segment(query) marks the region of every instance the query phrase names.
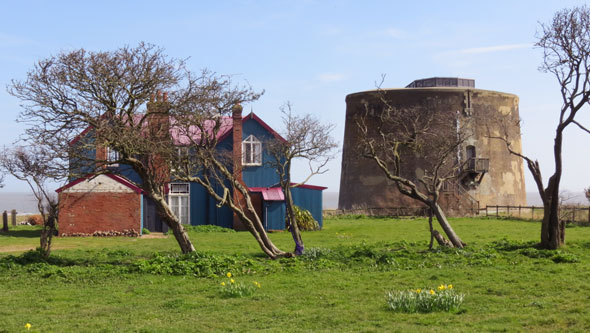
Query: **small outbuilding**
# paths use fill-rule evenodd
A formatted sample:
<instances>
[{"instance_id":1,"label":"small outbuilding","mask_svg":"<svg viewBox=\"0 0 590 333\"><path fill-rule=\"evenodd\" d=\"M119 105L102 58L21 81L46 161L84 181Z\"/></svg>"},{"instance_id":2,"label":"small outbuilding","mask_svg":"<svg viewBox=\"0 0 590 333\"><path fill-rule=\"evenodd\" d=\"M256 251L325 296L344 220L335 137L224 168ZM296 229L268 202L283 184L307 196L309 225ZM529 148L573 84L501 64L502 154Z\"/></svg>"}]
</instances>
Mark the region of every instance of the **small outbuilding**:
<instances>
[{"instance_id":1,"label":"small outbuilding","mask_svg":"<svg viewBox=\"0 0 590 333\"><path fill-rule=\"evenodd\" d=\"M70 183L56 190L59 197L59 234L63 236L84 235L91 235L103 232L107 232L113 235L140 235L142 228L143 197L142 190L125 178L115 174L100 174L100 175L84 177Z\"/></svg>"}]
</instances>

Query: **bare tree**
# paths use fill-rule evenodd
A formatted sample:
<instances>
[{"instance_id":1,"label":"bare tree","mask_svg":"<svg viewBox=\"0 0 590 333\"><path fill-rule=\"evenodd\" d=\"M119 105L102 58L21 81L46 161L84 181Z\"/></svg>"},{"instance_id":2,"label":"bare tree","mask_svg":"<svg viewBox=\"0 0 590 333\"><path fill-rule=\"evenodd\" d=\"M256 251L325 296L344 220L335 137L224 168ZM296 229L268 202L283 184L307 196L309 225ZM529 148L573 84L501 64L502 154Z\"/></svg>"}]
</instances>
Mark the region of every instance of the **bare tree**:
<instances>
[{"instance_id":1,"label":"bare tree","mask_svg":"<svg viewBox=\"0 0 590 333\"><path fill-rule=\"evenodd\" d=\"M37 146L27 148L19 147L12 150L4 149L0 158L0 168L4 170L19 180L24 181L28 184L37 201L37 207L43 221L43 226L40 238L40 246L43 257L48 258L51 251L52 239L57 230L59 204L55 195L48 189L48 182L57 178L64 178L62 174L63 168L58 167L53 163L53 159L50 153Z\"/></svg>"},{"instance_id":2,"label":"bare tree","mask_svg":"<svg viewBox=\"0 0 590 333\"><path fill-rule=\"evenodd\" d=\"M170 119L192 107L192 112L198 115L209 112L212 105L232 105L239 102L246 103L257 99L261 95L248 88L235 88L228 79L205 70L195 74L186 69L183 61L167 57L160 48L153 45L141 43L136 47L126 46L111 52L89 52L83 49L64 53L39 61L29 73L25 81L13 81L8 91L22 101L23 110L18 119L31 125L26 132L26 141L42 146L56 158L70 162L71 179L82 175L109 172L114 164L129 166L141 179L140 186L147 197L154 202L159 216L172 231L183 253L191 252L195 249L186 232L168 204L166 198L166 186L170 179L169 164L177 153L170 136ZM170 92L162 95L159 91Z\"/></svg>"},{"instance_id":3,"label":"bare tree","mask_svg":"<svg viewBox=\"0 0 590 333\"><path fill-rule=\"evenodd\" d=\"M241 220L246 229L254 236L260 247L270 258L274 259L292 255L281 250L275 246L268 236L252 202L248 189L242 178L241 162L241 131L238 140L234 139L233 150L225 149L219 146L219 140L228 129L242 122L242 107L239 103L234 105L212 105L204 112L195 114L193 105L176 113L178 121L177 127L184 142L188 153L178 156L172 169L172 174L175 179L197 183L203 186L209 195L218 202L218 207L225 205L230 208L237 218ZM228 110L231 110L232 117L228 117ZM226 95L226 90L218 92Z\"/></svg>"},{"instance_id":4,"label":"bare tree","mask_svg":"<svg viewBox=\"0 0 590 333\"><path fill-rule=\"evenodd\" d=\"M390 104L383 90L379 89L375 92L377 101L365 103L365 110L356 119L360 142L359 153L365 158L372 159L388 179L394 182L400 193L424 204L436 218L450 242L444 239L431 225L431 243L434 236L441 245L461 248L465 245L453 229L439 203L440 194L444 184L453 184L460 175L465 162L461 163L458 152L462 150L464 143L471 135L469 117L464 117L454 111L438 112L434 101L425 101L423 105L418 105L411 107L397 107ZM416 173L416 165L421 165L422 174Z\"/></svg>"},{"instance_id":5,"label":"bare tree","mask_svg":"<svg viewBox=\"0 0 590 333\"><path fill-rule=\"evenodd\" d=\"M584 191L584 194L586 198L590 201L590 186L588 189L587 187Z\"/></svg>"},{"instance_id":6,"label":"bare tree","mask_svg":"<svg viewBox=\"0 0 590 333\"><path fill-rule=\"evenodd\" d=\"M536 184L544 206L544 214L542 222L540 246L547 249L557 249L565 243L565 222L559 219L560 191L560 183L563 170L562 161L563 133L570 125L574 125L583 131L590 134L590 129L577 121L576 117L583 107L588 105L590 97L590 8L584 6L558 11L550 24L541 24L542 31L536 45L544 50L544 58L539 70L554 74L559 84L563 103L559 111L559 116L556 128L553 148L554 166L554 172L549 178L547 185L545 186L538 161L514 149L512 145L514 134L507 129L511 127L510 119L497 119L496 121L505 122L504 131L495 135L491 132L490 137L503 140L511 154L518 156L526 162Z\"/></svg>"},{"instance_id":7,"label":"bare tree","mask_svg":"<svg viewBox=\"0 0 590 333\"><path fill-rule=\"evenodd\" d=\"M334 158L334 150L338 146L330 134L334 128L334 124L323 124L316 118L309 114L303 116L293 115L290 102L280 108L283 115L283 140L274 139L266 142L266 146L273 159L268 163L279 174L280 185L285 195L286 213L286 227L291 232L295 245L294 254L299 255L304 252L304 245L297 221L291 188L303 185L315 175L322 174L329 170L326 167L327 163ZM293 184L291 177L292 164L295 159L302 159L307 161L309 170L306 177L303 181Z\"/></svg>"}]
</instances>

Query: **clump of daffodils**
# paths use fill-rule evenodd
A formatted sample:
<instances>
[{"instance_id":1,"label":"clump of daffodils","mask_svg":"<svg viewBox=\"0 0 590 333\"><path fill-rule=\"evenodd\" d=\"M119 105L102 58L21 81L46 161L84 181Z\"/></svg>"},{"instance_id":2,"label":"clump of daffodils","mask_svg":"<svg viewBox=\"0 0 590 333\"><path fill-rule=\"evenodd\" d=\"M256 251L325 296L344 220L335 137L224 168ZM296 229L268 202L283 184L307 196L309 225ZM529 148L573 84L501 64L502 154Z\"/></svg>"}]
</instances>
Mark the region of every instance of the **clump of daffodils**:
<instances>
[{"instance_id":1,"label":"clump of daffodils","mask_svg":"<svg viewBox=\"0 0 590 333\"><path fill-rule=\"evenodd\" d=\"M223 296L228 297L243 297L252 295L257 289L261 288L261 284L256 281L252 281L252 284L245 284L241 282L236 282L236 281L230 271L226 275L228 280L220 282L221 288L221 292Z\"/></svg>"},{"instance_id":2,"label":"clump of daffodils","mask_svg":"<svg viewBox=\"0 0 590 333\"><path fill-rule=\"evenodd\" d=\"M442 284L435 288L431 288L415 289L403 291L390 291L386 293L386 300L388 308L394 311L401 312L412 313L419 312L424 313L440 311L449 312L457 311L462 303L464 298L463 294L456 293L452 284Z\"/></svg>"}]
</instances>

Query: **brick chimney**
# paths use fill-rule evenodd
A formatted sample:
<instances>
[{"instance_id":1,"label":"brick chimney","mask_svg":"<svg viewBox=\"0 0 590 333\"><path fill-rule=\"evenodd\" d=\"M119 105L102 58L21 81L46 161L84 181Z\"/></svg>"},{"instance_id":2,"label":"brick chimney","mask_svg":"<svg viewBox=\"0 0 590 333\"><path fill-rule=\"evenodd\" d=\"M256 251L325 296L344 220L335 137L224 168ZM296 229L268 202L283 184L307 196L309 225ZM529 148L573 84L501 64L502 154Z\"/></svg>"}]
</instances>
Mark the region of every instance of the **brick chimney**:
<instances>
[{"instance_id":1,"label":"brick chimney","mask_svg":"<svg viewBox=\"0 0 590 333\"><path fill-rule=\"evenodd\" d=\"M155 144L172 145L170 131L168 94L157 90L157 94L152 94L150 100L147 104L147 122L148 134ZM148 159L149 166L159 182L164 183L168 183L170 172L169 174L168 164L164 158L158 154L149 154Z\"/></svg>"},{"instance_id":2,"label":"brick chimney","mask_svg":"<svg viewBox=\"0 0 590 333\"><path fill-rule=\"evenodd\" d=\"M245 186L242 175L242 138L243 134L242 125L242 113L243 107L238 103L232 107L232 116L233 124L232 128L233 146L232 154L233 168L233 177L244 186ZM234 189L233 194L233 201L245 209L245 203L243 195L238 191ZM245 227L239 217L234 212L233 221L233 226L234 230L245 230Z\"/></svg>"}]
</instances>

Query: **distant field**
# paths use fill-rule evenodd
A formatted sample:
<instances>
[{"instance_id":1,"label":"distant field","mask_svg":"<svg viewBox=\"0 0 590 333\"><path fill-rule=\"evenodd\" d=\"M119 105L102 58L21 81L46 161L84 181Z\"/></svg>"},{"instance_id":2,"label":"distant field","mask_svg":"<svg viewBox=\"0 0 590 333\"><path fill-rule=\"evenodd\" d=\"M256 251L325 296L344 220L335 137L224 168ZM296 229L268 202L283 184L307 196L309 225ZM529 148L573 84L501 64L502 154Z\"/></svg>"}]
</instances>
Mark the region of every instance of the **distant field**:
<instances>
[{"instance_id":1,"label":"distant field","mask_svg":"<svg viewBox=\"0 0 590 333\"><path fill-rule=\"evenodd\" d=\"M0 322L0 332L22 332L26 323L32 324L31 331L66 332L206 332L217 331L326 332L521 331L590 331L590 290L587 286L590 275L590 227L566 228L567 246L558 251L539 250L534 247L539 235L540 223L487 219L454 219L451 224L468 245L464 250L446 249L428 250L427 222L423 219L402 219L342 217L326 219L323 231L303 233L308 254L297 259L266 260L249 233L189 232L199 252L189 257L178 256L177 246L172 238L56 238L54 255L47 263L31 252L22 252L38 245L39 228L21 226L0 238L0 306L3 310ZM455 290L465 294L465 302L457 313L404 314L392 312L385 307L385 291L435 287L441 284L453 284ZM229 270L237 282L261 284L252 296L241 298L224 298L220 290L220 282L229 282L225 275ZM293 248L289 233L271 233L272 240L283 249Z\"/></svg>"}]
</instances>

